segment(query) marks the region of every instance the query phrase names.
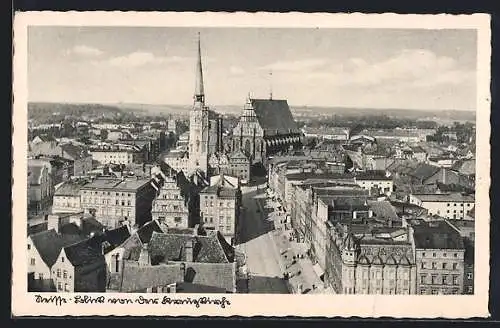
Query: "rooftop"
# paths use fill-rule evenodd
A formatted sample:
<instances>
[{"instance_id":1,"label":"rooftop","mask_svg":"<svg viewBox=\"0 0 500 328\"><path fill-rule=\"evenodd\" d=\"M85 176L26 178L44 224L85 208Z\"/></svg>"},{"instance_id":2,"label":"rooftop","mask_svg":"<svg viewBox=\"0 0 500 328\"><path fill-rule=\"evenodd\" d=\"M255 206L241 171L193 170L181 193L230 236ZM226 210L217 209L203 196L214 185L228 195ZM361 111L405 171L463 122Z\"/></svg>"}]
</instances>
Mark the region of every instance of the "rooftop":
<instances>
[{"instance_id":1,"label":"rooftop","mask_svg":"<svg viewBox=\"0 0 500 328\"><path fill-rule=\"evenodd\" d=\"M286 100L262 99L251 99L251 103L260 125L263 128L265 135L285 134L294 133L300 133Z\"/></svg>"},{"instance_id":2,"label":"rooftop","mask_svg":"<svg viewBox=\"0 0 500 328\"><path fill-rule=\"evenodd\" d=\"M77 181L67 181L65 182L56 189L54 193L54 196L79 196L81 187L88 183L88 181L84 180L79 180Z\"/></svg>"},{"instance_id":3,"label":"rooftop","mask_svg":"<svg viewBox=\"0 0 500 328\"><path fill-rule=\"evenodd\" d=\"M63 247L82 241L84 238L77 234L62 235L57 233L54 229L51 229L30 235L30 239L31 238L35 247L39 253L43 261L50 267L55 263Z\"/></svg>"},{"instance_id":4,"label":"rooftop","mask_svg":"<svg viewBox=\"0 0 500 328\"><path fill-rule=\"evenodd\" d=\"M444 221L431 221L433 222L423 223L413 226L414 233L413 234L416 249L464 249L463 239L457 231L452 228L449 224Z\"/></svg>"},{"instance_id":5,"label":"rooftop","mask_svg":"<svg viewBox=\"0 0 500 328\"><path fill-rule=\"evenodd\" d=\"M130 191L134 192L146 185L150 183L150 179L136 179L138 178L128 179L104 178L98 178L93 181L81 187L82 190L92 190L96 189L103 190L101 189L108 190L119 190Z\"/></svg>"},{"instance_id":6,"label":"rooftop","mask_svg":"<svg viewBox=\"0 0 500 328\"><path fill-rule=\"evenodd\" d=\"M422 201L423 202L474 202L475 200L475 196L473 195L457 193L443 193L439 194L412 194L412 196Z\"/></svg>"}]
</instances>

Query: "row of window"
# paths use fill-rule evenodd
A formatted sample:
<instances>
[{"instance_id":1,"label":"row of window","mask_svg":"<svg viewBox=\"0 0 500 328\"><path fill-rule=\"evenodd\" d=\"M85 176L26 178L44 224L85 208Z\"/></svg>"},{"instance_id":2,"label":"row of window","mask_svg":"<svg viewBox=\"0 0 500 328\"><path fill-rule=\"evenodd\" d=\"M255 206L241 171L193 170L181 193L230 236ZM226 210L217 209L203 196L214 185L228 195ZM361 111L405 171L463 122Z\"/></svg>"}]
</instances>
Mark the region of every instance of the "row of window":
<instances>
[{"instance_id":1,"label":"row of window","mask_svg":"<svg viewBox=\"0 0 500 328\"><path fill-rule=\"evenodd\" d=\"M420 294L423 295L429 294L429 290L431 295L436 295L440 294L440 290L438 289L433 289L421 288L420 290ZM454 288L451 290L451 294L455 295L459 294L459 290L458 288ZM442 289L441 294L450 294L450 291L446 289Z\"/></svg>"},{"instance_id":2,"label":"row of window","mask_svg":"<svg viewBox=\"0 0 500 328\"><path fill-rule=\"evenodd\" d=\"M91 191L83 190L83 194L106 195L111 195L112 193L113 192L107 191ZM131 197L135 194L130 193L126 193L122 192L121 193L117 192L115 192L115 196L124 196Z\"/></svg>"},{"instance_id":3,"label":"row of window","mask_svg":"<svg viewBox=\"0 0 500 328\"><path fill-rule=\"evenodd\" d=\"M204 219L203 219L205 223L209 223L213 224L214 222L214 218L210 216L208 217L204 217ZM232 225L233 221L232 217L228 217L230 216L226 217L226 225ZM218 221L219 225L224 225L224 217L222 216L220 216Z\"/></svg>"},{"instance_id":4,"label":"row of window","mask_svg":"<svg viewBox=\"0 0 500 328\"><path fill-rule=\"evenodd\" d=\"M452 256L456 258L458 257L458 253L453 253ZM434 251L432 254L432 257L436 257L437 255L436 251L435 253ZM446 253L442 253L442 257L446 257L449 255ZM424 251L422 254L422 257L426 257L426 253Z\"/></svg>"},{"instance_id":5,"label":"row of window","mask_svg":"<svg viewBox=\"0 0 500 328\"><path fill-rule=\"evenodd\" d=\"M231 208L234 207L234 202L232 201L227 201L227 203L220 201L219 203L219 207L227 207ZM214 207L214 202L212 201L205 203L205 206L210 207ZM215 206L217 206L217 204L215 201Z\"/></svg>"},{"instance_id":6,"label":"row of window","mask_svg":"<svg viewBox=\"0 0 500 328\"><path fill-rule=\"evenodd\" d=\"M441 275L441 279L438 278L438 275L431 275L431 279L430 283L434 285L440 284L445 285L449 285L450 279L449 281L448 275ZM423 274L420 277L420 283L423 284L427 284L429 283L428 276L429 275ZM459 285L459 276L457 275L452 275L451 278L452 276L451 284L454 285Z\"/></svg>"},{"instance_id":7,"label":"row of window","mask_svg":"<svg viewBox=\"0 0 500 328\"><path fill-rule=\"evenodd\" d=\"M422 261L421 264L421 269L438 269L438 263L436 262L430 262L432 263ZM447 270L449 269L453 270L457 270L458 268L458 263L452 263L451 267L450 268L449 263L443 261L439 267L439 269ZM427 264L431 264L430 266Z\"/></svg>"},{"instance_id":8,"label":"row of window","mask_svg":"<svg viewBox=\"0 0 500 328\"><path fill-rule=\"evenodd\" d=\"M458 207L459 206L461 205L459 204L461 204L462 207L467 206L467 207L471 207L472 205L472 203L463 203L459 203ZM450 203L447 203L447 206L450 207L451 205ZM454 203L453 206L455 206L456 208L457 204L457 203Z\"/></svg>"}]
</instances>

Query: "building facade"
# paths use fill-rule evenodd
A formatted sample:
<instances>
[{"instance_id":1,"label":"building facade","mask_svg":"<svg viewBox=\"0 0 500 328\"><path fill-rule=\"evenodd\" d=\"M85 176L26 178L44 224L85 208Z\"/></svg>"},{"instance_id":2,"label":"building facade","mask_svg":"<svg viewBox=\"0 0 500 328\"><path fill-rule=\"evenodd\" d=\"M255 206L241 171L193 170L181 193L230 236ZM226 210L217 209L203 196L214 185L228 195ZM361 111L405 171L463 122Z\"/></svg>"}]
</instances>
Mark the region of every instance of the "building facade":
<instances>
[{"instance_id":1,"label":"building facade","mask_svg":"<svg viewBox=\"0 0 500 328\"><path fill-rule=\"evenodd\" d=\"M201 222L205 228L218 230L230 244L233 244L235 235L239 221L239 215L241 203L241 193L238 187L228 185L223 178L214 185L204 188L200 193L200 210Z\"/></svg>"},{"instance_id":2,"label":"building facade","mask_svg":"<svg viewBox=\"0 0 500 328\"><path fill-rule=\"evenodd\" d=\"M80 192L82 209L88 212L93 212L98 220L105 226L111 228L115 228L119 226L121 221L127 220L131 226L143 224L151 219L151 213L152 203L155 196L156 192L149 179L127 179L99 178L81 187Z\"/></svg>"},{"instance_id":3,"label":"building facade","mask_svg":"<svg viewBox=\"0 0 500 328\"><path fill-rule=\"evenodd\" d=\"M176 179L166 176L165 179L152 205L152 217L153 219L165 224L169 227L182 228L188 228L190 224L190 214L189 207L190 195L184 195L177 183Z\"/></svg>"},{"instance_id":4,"label":"building facade","mask_svg":"<svg viewBox=\"0 0 500 328\"><path fill-rule=\"evenodd\" d=\"M449 219L460 219L465 220L471 218L466 214L475 206L475 199L474 195L466 195L459 193L442 193L440 194L411 194L409 197L409 202L427 209L430 215L437 215Z\"/></svg>"},{"instance_id":5,"label":"building facade","mask_svg":"<svg viewBox=\"0 0 500 328\"><path fill-rule=\"evenodd\" d=\"M417 294L432 295L462 294L464 282L464 258L465 248L462 238L457 231L452 228L447 222L443 221L422 222L420 221L416 224L411 226L415 254L417 282Z\"/></svg>"}]
</instances>

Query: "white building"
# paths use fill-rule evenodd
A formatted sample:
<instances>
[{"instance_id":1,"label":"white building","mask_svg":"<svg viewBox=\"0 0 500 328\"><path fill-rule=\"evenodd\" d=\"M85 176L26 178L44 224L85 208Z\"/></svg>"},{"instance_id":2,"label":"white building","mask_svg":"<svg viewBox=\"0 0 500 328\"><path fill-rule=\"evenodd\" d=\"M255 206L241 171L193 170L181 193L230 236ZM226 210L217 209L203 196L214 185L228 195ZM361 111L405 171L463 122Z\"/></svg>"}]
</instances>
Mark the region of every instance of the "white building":
<instances>
[{"instance_id":1,"label":"white building","mask_svg":"<svg viewBox=\"0 0 500 328\"><path fill-rule=\"evenodd\" d=\"M458 193L446 193L442 194L411 194L409 198L410 203L420 206L428 210L429 215L437 215L449 219L461 219L466 220L472 218L466 214L474 207L475 199L474 195L465 195Z\"/></svg>"}]
</instances>

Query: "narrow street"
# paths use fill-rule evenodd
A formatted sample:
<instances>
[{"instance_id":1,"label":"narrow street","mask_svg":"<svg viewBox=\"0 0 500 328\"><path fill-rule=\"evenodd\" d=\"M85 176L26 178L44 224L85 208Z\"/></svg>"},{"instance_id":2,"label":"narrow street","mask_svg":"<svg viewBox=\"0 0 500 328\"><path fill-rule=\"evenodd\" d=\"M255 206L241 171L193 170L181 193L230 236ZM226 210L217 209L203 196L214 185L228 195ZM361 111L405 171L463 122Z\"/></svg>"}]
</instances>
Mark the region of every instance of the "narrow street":
<instances>
[{"instance_id":1,"label":"narrow street","mask_svg":"<svg viewBox=\"0 0 500 328\"><path fill-rule=\"evenodd\" d=\"M257 195L257 187L242 187L244 213L241 222L241 231L238 242L237 249L246 254L246 262L247 270L250 276L249 284L248 288L250 293L289 293L287 282L282 279L284 269L283 265L280 261L280 254L271 236L272 233L277 233L274 229L274 223L266 218L264 213L261 212L256 202L258 197L265 197L262 192Z\"/></svg>"}]
</instances>

